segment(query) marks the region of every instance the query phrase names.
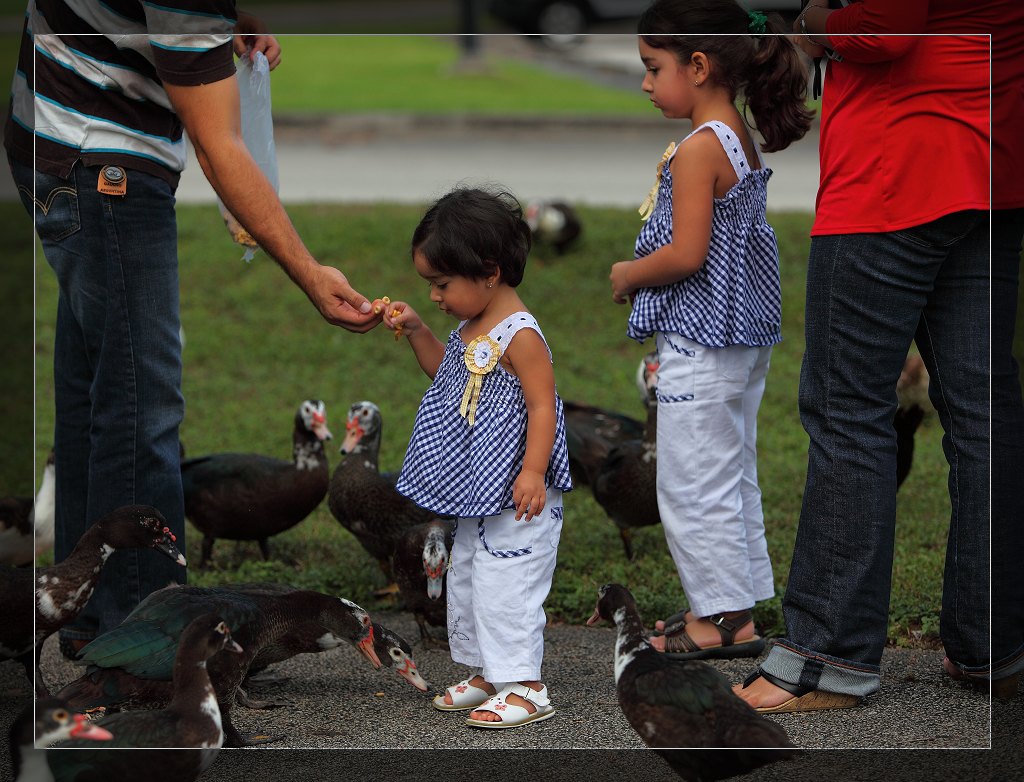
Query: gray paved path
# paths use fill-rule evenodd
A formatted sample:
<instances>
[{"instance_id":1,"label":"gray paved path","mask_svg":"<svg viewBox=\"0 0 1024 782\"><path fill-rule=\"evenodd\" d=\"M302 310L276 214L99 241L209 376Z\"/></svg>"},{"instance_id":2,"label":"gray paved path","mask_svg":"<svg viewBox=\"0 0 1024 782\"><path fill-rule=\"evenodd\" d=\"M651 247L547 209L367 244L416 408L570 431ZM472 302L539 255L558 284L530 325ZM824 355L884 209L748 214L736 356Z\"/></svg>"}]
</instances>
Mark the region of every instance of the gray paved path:
<instances>
[{"instance_id":1,"label":"gray paved path","mask_svg":"<svg viewBox=\"0 0 1024 782\"><path fill-rule=\"evenodd\" d=\"M655 117L655 121L525 121L520 118L481 119L465 117L429 120L408 116L340 116L332 118L280 121L275 129L282 200L286 203L361 203L370 202L425 203L439 196L458 183L500 182L523 200L560 199L577 204L637 207L655 180L655 168L666 145L685 136L689 123L671 123ZM774 173L769 184L769 210L812 211L817 184L817 130L788 150L765 156ZM193 157L182 179L177 198L184 203L213 203L214 195Z\"/></svg>"},{"instance_id":2,"label":"gray paved path","mask_svg":"<svg viewBox=\"0 0 1024 782\"><path fill-rule=\"evenodd\" d=\"M285 735L284 740L261 749L223 751L203 782L252 782L253 778L283 780L377 778L422 780L523 770L527 779L623 779L670 780L676 778L655 754L646 751L621 714L615 701L612 664L613 629L560 625L546 629L545 677L560 714L543 723L511 731L485 731L466 728L457 715L434 712L427 700L389 670L375 671L350 649L297 657L273 669L290 677L287 682L258 689L254 695L290 698L293 706L261 712L237 707L234 718L241 730ZM809 749L800 759L757 772L744 780L934 780L936 771L959 780L1021 780L1021 728L1024 696L991 711L996 750L990 750L990 713L988 699L946 679L940 672L941 652L889 649L883 657L884 687L877 696L855 710L774 716L797 744ZM7 726L31 694L19 665L9 662L0 665L0 721ZM424 677L438 689L464 675L443 650L423 650L417 640L414 652ZM51 638L44 648L43 669L51 685L61 686L80 670L61 659ZM386 611L375 616L411 640L417 638L411 615ZM736 682L752 667L745 661L722 661L715 665ZM546 753L500 753L511 749L546 749ZM839 750L890 748L886 752Z\"/></svg>"}]
</instances>

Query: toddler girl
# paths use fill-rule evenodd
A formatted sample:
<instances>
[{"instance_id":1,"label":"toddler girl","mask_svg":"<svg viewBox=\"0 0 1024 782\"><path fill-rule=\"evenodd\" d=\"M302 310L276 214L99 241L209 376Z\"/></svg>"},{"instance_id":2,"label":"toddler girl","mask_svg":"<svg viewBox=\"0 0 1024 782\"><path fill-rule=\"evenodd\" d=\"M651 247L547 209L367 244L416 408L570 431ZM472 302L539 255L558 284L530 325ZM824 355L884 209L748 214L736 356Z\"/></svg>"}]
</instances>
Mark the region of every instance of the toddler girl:
<instances>
[{"instance_id":1,"label":"toddler girl","mask_svg":"<svg viewBox=\"0 0 1024 782\"><path fill-rule=\"evenodd\" d=\"M467 724L487 728L509 728L549 718L555 712L541 678L545 616L543 604L551 586L562 522L562 492L571 489L562 404L556 393L551 355L538 325L517 294L532 239L518 202L511 195L461 187L443 197L426 212L412 238L412 258L417 272L428 282L431 300L459 322L445 344L439 341L411 306L402 301L386 305L383 323L406 336L420 365L433 382L421 402L397 488L426 509L458 518L447 578L448 627L452 660L476 668L477 674L450 687L432 702L441 711L471 710Z\"/></svg>"}]
</instances>

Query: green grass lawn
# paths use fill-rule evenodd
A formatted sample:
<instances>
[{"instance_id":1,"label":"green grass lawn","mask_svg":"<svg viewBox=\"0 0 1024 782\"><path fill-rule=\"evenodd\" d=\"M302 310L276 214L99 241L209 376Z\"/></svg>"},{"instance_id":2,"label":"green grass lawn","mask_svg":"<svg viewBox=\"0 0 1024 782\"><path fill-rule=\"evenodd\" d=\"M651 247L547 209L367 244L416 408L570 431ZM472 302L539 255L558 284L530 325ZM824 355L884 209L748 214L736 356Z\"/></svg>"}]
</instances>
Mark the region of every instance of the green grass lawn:
<instances>
[{"instance_id":1,"label":"green grass lawn","mask_svg":"<svg viewBox=\"0 0 1024 782\"><path fill-rule=\"evenodd\" d=\"M576 114L652 116L651 108L638 87L634 93L592 84L580 79L557 75L536 66L490 54L486 37L480 41L487 68L458 70L459 48L451 39L426 36L303 36L281 35L282 63L270 76L275 114L297 111L357 113L394 111L430 114L469 112L489 114Z\"/></svg>"},{"instance_id":2,"label":"green grass lawn","mask_svg":"<svg viewBox=\"0 0 1024 782\"><path fill-rule=\"evenodd\" d=\"M335 439L328 449L333 470L349 404L364 399L376 401L385 417L381 469L399 468L418 403L428 383L407 346L382 328L361 337L327 325L275 264L260 254L250 265L242 262L214 207L180 207L179 219L186 414L181 436L190 455L229 450L252 451L288 459L293 415L302 398L324 398ZM580 208L585 230L582 241L563 257L539 246L533 253L521 291L551 342L561 396L643 416L633 376L646 348L624 337L626 310L611 303L606 271L612 261L630 256L639 221L633 210ZM784 341L776 348L760 418L759 465L769 543L780 595L785 586L803 486L807 442L797 413L797 386L802 347L803 289L810 216L773 214L782 254L784 294ZM563 538L548 610L552 620L579 624L589 616L599 584L616 580L632 588L645 615L652 620L678 609L683 598L660 526L636 530L636 561L626 562L616 529L584 487L567 495ZM379 205L363 207L307 206L288 210L316 257L342 267L365 295L404 298L419 304L435 331L445 336L454 323L432 309L408 256L408 239L423 210L417 207ZM931 416L920 429L914 469L900 493L890 634L900 644L935 639L948 504L938 422ZM368 608L383 607L371 594L385 582L375 563L331 516L325 502L309 519L271 541L272 561L261 562L256 544L218 541L210 570L189 572L192 583L209 584L233 580L274 579L345 595ZM56 285L42 261L37 274L37 464L41 466L52 438L53 406L51 368ZM757 619L771 635L783 631L778 597L758 607ZM198 563L200 536L190 529L187 556Z\"/></svg>"}]
</instances>

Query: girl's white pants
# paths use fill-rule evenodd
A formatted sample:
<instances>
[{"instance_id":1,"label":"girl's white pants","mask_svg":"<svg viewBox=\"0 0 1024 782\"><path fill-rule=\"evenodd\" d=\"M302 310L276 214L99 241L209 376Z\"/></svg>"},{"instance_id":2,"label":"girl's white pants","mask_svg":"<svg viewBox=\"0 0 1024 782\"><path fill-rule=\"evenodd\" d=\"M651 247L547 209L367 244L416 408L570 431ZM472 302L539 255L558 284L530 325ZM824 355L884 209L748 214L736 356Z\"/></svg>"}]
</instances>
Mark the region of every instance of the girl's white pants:
<instances>
[{"instance_id":1,"label":"girl's white pants","mask_svg":"<svg viewBox=\"0 0 1024 782\"><path fill-rule=\"evenodd\" d=\"M453 661L482 669L480 674L492 684L540 679L543 656L543 636L546 620L543 604L550 590L562 524L562 491L548 488L544 510L530 521L515 520L515 509L510 509L496 516L459 518L446 579L449 642Z\"/></svg>"},{"instance_id":2,"label":"girl's white pants","mask_svg":"<svg viewBox=\"0 0 1024 782\"><path fill-rule=\"evenodd\" d=\"M747 608L774 595L773 575L766 542L756 460L757 413L764 391L772 347L732 346L712 349L674 333L657 334L658 364L657 473L658 505L666 539L691 610L699 617Z\"/></svg>"}]
</instances>

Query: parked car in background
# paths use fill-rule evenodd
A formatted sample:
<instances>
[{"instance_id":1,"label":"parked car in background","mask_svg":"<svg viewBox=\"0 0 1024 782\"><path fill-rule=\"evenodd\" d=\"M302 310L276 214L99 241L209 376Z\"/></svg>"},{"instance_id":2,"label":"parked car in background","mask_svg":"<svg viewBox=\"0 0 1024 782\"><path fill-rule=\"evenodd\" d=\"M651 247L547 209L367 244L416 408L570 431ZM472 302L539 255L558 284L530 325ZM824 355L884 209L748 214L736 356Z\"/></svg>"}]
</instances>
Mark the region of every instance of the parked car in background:
<instances>
[{"instance_id":1,"label":"parked car in background","mask_svg":"<svg viewBox=\"0 0 1024 782\"><path fill-rule=\"evenodd\" d=\"M491 15L521 32L545 37L541 41L550 45L567 46L576 43L595 25L603 23L622 22L621 28L615 32L635 32L635 22L652 0L490 0L489 9ZM743 5L752 10L776 10L791 20L801 8L801 0L744 0Z\"/></svg>"}]
</instances>

